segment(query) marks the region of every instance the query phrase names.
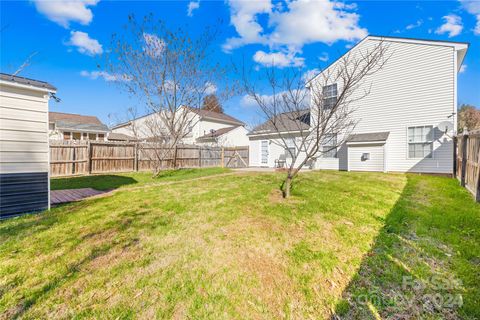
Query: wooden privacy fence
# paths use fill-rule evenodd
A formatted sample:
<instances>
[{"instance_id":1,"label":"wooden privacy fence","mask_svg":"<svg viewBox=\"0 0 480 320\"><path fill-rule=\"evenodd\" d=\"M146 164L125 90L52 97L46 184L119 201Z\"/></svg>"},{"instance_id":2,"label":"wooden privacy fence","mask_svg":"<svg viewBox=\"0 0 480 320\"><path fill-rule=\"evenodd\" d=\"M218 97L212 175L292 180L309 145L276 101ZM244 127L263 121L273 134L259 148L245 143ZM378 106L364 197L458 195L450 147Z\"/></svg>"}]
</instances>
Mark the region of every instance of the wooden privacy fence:
<instances>
[{"instance_id":1,"label":"wooden privacy fence","mask_svg":"<svg viewBox=\"0 0 480 320\"><path fill-rule=\"evenodd\" d=\"M454 140L454 175L460 181L461 185L471 192L474 196L477 202L480 202L480 132L471 133L457 136Z\"/></svg>"},{"instance_id":2,"label":"wooden privacy fence","mask_svg":"<svg viewBox=\"0 0 480 320\"><path fill-rule=\"evenodd\" d=\"M87 174L117 172L142 171L152 170L157 166L163 169L173 168L218 167L239 168L248 167L249 147L217 147L190 145L181 145L173 149L163 149L151 143L129 143L90 141L61 141L51 140L50 145L50 176L82 175ZM162 155L160 164L156 154Z\"/></svg>"}]
</instances>

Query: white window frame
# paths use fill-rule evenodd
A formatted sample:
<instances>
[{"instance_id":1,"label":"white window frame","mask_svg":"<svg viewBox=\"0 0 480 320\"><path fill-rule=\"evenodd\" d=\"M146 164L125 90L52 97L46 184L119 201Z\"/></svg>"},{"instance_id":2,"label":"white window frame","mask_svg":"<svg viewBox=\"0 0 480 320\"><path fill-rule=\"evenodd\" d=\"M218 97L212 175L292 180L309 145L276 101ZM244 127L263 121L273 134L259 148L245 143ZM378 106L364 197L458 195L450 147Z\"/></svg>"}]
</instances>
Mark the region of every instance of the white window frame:
<instances>
[{"instance_id":1,"label":"white window frame","mask_svg":"<svg viewBox=\"0 0 480 320\"><path fill-rule=\"evenodd\" d=\"M322 107L327 110L332 109L336 102L338 98L338 87L337 83L333 83L333 84L323 86L322 89ZM335 98L336 99L334 104L331 106L327 108L325 108L325 101L333 98ZM332 94L334 93L329 93L328 91L330 91L329 89L334 87L335 89L335 95ZM327 95L325 92L326 90L327 91ZM332 92L334 91L332 90L331 90Z\"/></svg>"},{"instance_id":2,"label":"white window frame","mask_svg":"<svg viewBox=\"0 0 480 320\"><path fill-rule=\"evenodd\" d=\"M335 150L335 156L333 157L327 155L323 150L324 147L333 147L333 145L326 144L322 143L321 145L322 151L321 150L322 158L327 159L338 159L338 150L337 146L329 151L327 152L333 152L331 151ZM331 136L335 136L334 141L336 146L338 139L338 134L332 134ZM333 141L333 137L332 138Z\"/></svg>"},{"instance_id":3,"label":"white window frame","mask_svg":"<svg viewBox=\"0 0 480 320\"><path fill-rule=\"evenodd\" d=\"M297 151L295 138L285 138L286 149L285 147L285 149L286 157L294 159L297 155ZM293 149L293 157L292 155L289 150L289 149Z\"/></svg>"},{"instance_id":4,"label":"white window frame","mask_svg":"<svg viewBox=\"0 0 480 320\"><path fill-rule=\"evenodd\" d=\"M267 165L268 167L269 161L269 140L260 140L260 165ZM267 148L266 147L267 153L266 161L265 163L263 162L262 145L263 141L264 142L268 143L266 144Z\"/></svg>"},{"instance_id":5,"label":"white window frame","mask_svg":"<svg viewBox=\"0 0 480 320\"><path fill-rule=\"evenodd\" d=\"M431 125L425 125L421 124L423 125L408 125L406 128L406 159L418 160L421 159L426 160L430 160L435 159L435 150L434 146L435 138L435 126ZM409 133L409 129L412 128L416 128L418 127L431 127L431 140L427 140L423 142L410 142ZM431 144L431 156L429 157L410 157L409 146L412 144L420 144L423 143L427 143Z\"/></svg>"}]
</instances>

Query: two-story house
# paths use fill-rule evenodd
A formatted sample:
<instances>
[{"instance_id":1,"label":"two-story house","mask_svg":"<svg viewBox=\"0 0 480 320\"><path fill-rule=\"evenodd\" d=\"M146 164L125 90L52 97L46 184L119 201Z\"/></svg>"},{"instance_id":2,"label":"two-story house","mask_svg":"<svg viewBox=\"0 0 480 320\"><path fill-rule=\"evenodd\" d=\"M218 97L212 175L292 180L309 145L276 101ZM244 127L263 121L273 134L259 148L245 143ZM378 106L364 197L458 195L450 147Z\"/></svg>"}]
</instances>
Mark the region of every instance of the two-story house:
<instances>
[{"instance_id":1,"label":"two-story house","mask_svg":"<svg viewBox=\"0 0 480 320\"><path fill-rule=\"evenodd\" d=\"M178 114L185 112L188 119L188 127L184 137L182 143L187 144L229 146L248 146L249 142L247 135L248 131L243 122L227 114L210 111L197 108L184 107L180 107L181 109ZM126 136L135 137L139 140L147 141L154 138L152 135L156 134L162 125L162 121L160 117L157 113L152 113L115 126L111 130L112 135L121 134Z\"/></svg>"},{"instance_id":2,"label":"two-story house","mask_svg":"<svg viewBox=\"0 0 480 320\"><path fill-rule=\"evenodd\" d=\"M356 90L370 92L365 97L354 102L352 117L356 122L356 126L345 139L338 140L346 142L339 147L324 153L310 164L310 168L361 171L447 173L453 173L453 144L452 137L456 131L457 91L457 76L468 48L468 43L373 36L368 36L347 52L352 56L359 54L381 42L388 46L388 59L382 68L368 77L365 82L365 87L360 87ZM274 167L277 162L285 153L285 149L274 143L275 135L267 123L256 128L249 133L250 145L250 166ZM310 85L310 88L320 88L331 95L332 100L337 98L337 83L323 83L319 86ZM328 72L338 65L338 59L322 72ZM306 110L307 116L298 118L300 122L307 118L315 110ZM325 77L317 76L312 81L322 81ZM449 124L450 129L445 133L445 123ZM307 119L302 125L308 127L309 123ZM338 138L345 133L337 132ZM301 127L296 122L293 127ZM292 132L292 139L296 138Z\"/></svg>"}]
</instances>

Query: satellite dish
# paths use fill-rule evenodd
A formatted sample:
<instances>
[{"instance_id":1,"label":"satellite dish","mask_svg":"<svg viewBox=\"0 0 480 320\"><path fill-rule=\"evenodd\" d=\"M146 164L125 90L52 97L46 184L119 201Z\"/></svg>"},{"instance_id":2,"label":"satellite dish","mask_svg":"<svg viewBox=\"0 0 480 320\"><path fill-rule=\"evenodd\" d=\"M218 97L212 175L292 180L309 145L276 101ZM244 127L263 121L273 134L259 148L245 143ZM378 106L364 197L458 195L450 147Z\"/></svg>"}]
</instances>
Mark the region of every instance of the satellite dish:
<instances>
[{"instance_id":1,"label":"satellite dish","mask_svg":"<svg viewBox=\"0 0 480 320\"><path fill-rule=\"evenodd\" d=\"M440 131L445 134L454 129L453 123L452 123L449 121L443 121L439 123L438 126L437 126Z\"/></svg>"}]
</instances>

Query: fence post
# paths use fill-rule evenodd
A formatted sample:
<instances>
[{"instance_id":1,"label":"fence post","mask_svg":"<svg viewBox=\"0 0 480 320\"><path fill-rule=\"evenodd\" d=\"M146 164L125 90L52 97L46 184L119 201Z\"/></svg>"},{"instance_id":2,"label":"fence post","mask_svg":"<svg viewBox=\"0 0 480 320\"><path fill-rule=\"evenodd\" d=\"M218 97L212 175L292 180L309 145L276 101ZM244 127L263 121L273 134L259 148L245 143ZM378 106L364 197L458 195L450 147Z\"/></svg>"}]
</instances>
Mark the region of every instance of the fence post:
<instances>
[{"instance_id":1,"label":"fence post","mask_svg":"<svg viewBox=\"0 0 480 320\"><path fill-rule=\"evenodd\" d=\"M199 149L197 150L199 150L198 157L199 158L198 165L200 169L202 166L202 157L201 146L198 146Z\"/></svg>"},{"instance_id":2,"label":"fence post","mask_svg":"<svg viewBox=\"0 0 480 320\"><path fill-rule=\"evenodd\" d=\"M88 170L88 174L91 174L92 172L92 145L90 141L88 141L87 148L88 148L87 151Z\"/></svg>"},{"instance_id":3,"label":"fence post","mask_svg":"<svg viewBox=\"0 0 480 320\"><path fill-rule=\"evenodd\" d=\"M462 137L462 158L461 185L463 187L465 187L466 170L467 164L467 147L468 135L465 135L465 133Z\"/></svg>"},{"instance_id":4,"label":"fence post","mask_svg":"<svg viewBox=\"0 0 480 320\"><path fill-rule=\"evenodd\" d=\"M224 147L222 147L221 150L221 167L224 168Z\"/></svg>"},{"instance_id":5,"label":"fence post","mask_svg":"<svg viewBox=\"0 0 480 320\"><path fill-rule=\"evenodd\" d=\"M135 143L134 146L134 171L138 171L138 143Z\"/></svg>"},{"instance_id":6,"label":"fence post","mask_svg":"<svg viewBox=\"0 0 480 320\"><path fill-rule=\"evenodd\" d=\"M75 168L76 162L75 164L76 156L76 147L74 144L73 148L72 157L72 175L76 174L75 173Z\"/></svg>"},{"instance_id":7,"label":"fence post","mask_svg":"<svg viewBox=\"0 0 480 320\"><path fill-rule=\"evenodd\" d=\"M453 177L456 178L457 178L457 152L458 140L456 136L453 139Z\"/></svg>"}]
</instances>

